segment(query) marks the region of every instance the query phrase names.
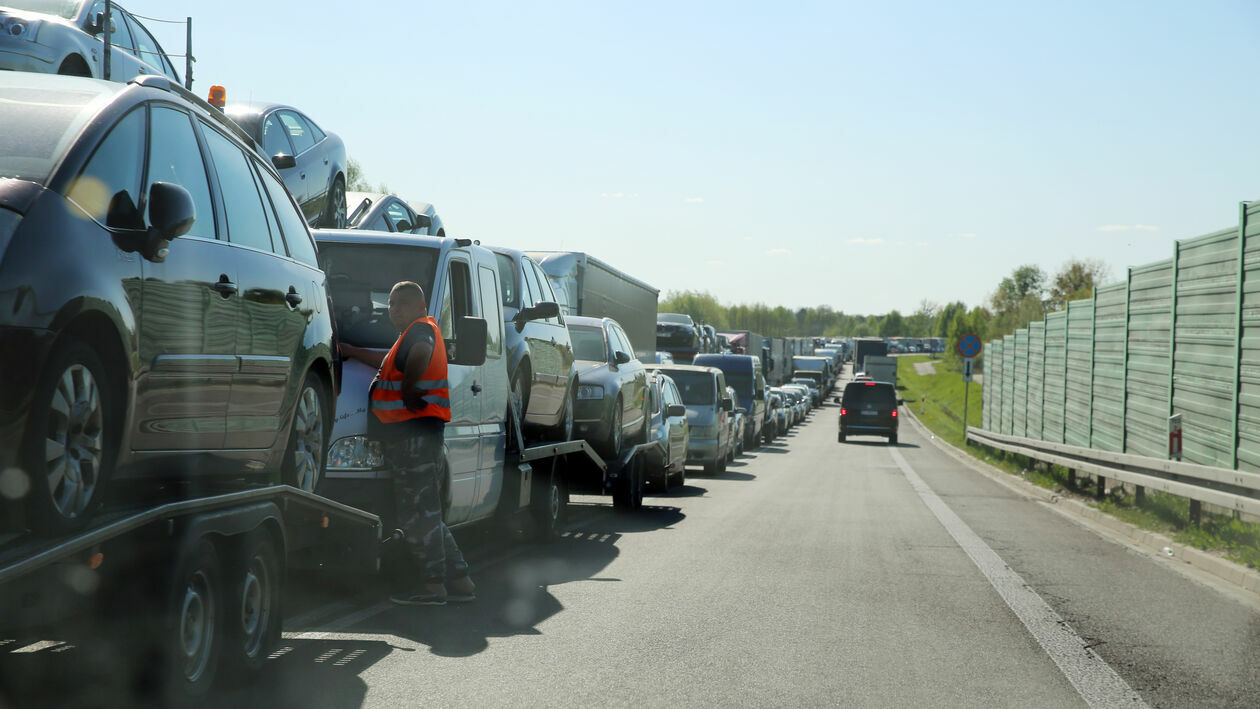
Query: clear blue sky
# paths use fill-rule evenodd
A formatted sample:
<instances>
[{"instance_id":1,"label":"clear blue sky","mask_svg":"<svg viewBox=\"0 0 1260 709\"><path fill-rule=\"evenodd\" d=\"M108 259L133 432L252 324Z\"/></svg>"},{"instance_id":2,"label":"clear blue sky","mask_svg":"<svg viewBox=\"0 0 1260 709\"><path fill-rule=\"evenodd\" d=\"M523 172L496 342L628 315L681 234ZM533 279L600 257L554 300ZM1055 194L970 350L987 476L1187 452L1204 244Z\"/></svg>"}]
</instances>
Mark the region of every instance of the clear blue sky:
<instances>
[{"instance_id":1,"label":"clear blue sky","mask_svg":"<svg viewBox=\"0 0 1260 709\"><path fill-rule=\"evenodd\" d=\"M520 248L585 250L662 289L709 291L726 303L759 301L792 307L826 304L849 313L912 312L921 301L982 303L1001 278L1022 263L1035 263L1051 273L1072 256L1100 259L1119 277L1126 267L1170 257L1173 242L1235 224L1238 201L1260 197L1260 166L1256 159L1260 2L1245 0L854 2L427 2L297 3L133 0L125 5L140 14L195 17L196 92L223 83L230 98L290 102L342 137L368 177L410 200L434 202L452 234ZM169 52L182 50L182 36L158 30Z\"/></svg>"}]
</instances>

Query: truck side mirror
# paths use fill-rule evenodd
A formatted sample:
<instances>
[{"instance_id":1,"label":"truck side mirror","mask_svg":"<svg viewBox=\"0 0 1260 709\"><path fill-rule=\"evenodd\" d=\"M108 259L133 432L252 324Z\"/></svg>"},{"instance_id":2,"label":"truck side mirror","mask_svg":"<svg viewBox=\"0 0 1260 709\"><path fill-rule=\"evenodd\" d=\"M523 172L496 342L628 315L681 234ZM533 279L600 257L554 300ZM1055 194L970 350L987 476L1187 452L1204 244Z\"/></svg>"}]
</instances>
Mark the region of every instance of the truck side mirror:
<instances>
[{"instance_id":1,"label":"truck side mirror","mask_svg":"<svg viewBox=\"0 0 1260 709\"><path fill-rule=\"evenodd\" d=\"M614 360L615 364L620 365L626 364L631 361L631 357L627 353L620 351L616 351L614 354Z\"/></svg>"},{"instance_id":2,"label":"truck side mirror","mask_svg":"<svg viewBox=\"0 0 1260 709\"><path fill-rule=\"evenodd\" d=\"M724 397L721 401L721 406L723 410L729 412L734 409L733 401L728 397Z\"/></svg>"},{"instance_id":3,"label":"truck side mirror","mask_svg":"<svg viewBox=\"0 0 1260 709\"><path fill-rule=\"evenodd\" d=\"M680 404L675 404L667 407L666 414L669 417L685 417L687 410L685 406Z\"/></svg>"},{"instance_id":4,"label":"truck side mirror","mask_svg":"<svg viewBox=\"0 0 1260 709\"><path fill-rule=\"evenodd\" d=\"M454 356L451 363L464 366L479 366L485 363L486 356L487 330L486 322L483 318L465 317L459 317L454 324Z\"/></svg>"}]
</instances>

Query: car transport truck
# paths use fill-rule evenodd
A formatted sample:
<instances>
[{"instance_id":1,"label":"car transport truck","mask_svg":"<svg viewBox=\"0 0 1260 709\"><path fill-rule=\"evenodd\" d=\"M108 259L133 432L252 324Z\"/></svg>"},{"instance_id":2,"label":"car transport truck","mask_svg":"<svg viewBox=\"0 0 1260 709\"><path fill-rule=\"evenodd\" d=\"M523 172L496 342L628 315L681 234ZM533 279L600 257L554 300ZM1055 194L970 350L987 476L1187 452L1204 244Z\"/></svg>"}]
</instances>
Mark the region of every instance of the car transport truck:
<instances>
[{"instance_id":1,"label":"car transport truck","mask_svg":"<svg viewBox=\"0 0 1260 709\"><path fill-rule=\"evenodd\" d=\"M638 358L645 362L652 361L656 346L656 318L659 290L586 253L576 252L527 252L539 264L550 279L557 295L566 301L561 304L563 314L599 318L611 318L619 323L629 338Z\"/></svg>"}]
</instances>

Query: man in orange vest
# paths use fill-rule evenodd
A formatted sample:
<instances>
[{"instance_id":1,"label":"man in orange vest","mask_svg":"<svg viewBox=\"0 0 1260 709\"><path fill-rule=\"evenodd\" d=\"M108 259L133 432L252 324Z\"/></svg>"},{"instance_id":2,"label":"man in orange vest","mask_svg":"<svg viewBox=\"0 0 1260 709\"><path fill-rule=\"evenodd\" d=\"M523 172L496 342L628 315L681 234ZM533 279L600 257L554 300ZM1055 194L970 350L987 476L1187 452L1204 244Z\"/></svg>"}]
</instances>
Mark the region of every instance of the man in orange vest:
<instances>
[{"instance_id":1,"label":"man in orange vest","mask_svg":"<svg viewBox=\"0 0 1260 709\"><path fill-rule=\"evenodd\" d=\"M383 442L386 465L393 470L397 486L398 520L410 552L422 570L422 584L391 595L391 601L401 605L442 605L448 602L465 602L475 599L475 586L468 576L468 566L442 516L447 477L443 426L451 420L446 347L437 322L428 313L425 295L418 283L406 281L395 284L388 298L390 320L401 335L387 354L342 343L340 353L379 367L370 392L369 436Z\"/></svg>"}]
</instances>

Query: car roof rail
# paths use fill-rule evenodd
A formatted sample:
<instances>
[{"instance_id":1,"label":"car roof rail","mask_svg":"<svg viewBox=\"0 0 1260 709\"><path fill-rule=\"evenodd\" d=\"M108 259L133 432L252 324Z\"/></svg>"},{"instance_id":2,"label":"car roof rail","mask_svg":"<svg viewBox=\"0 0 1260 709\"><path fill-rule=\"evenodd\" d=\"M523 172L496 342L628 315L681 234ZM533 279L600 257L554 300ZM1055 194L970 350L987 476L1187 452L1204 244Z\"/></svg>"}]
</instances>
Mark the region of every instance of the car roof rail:
<instances>
[{"instance_id":1,"label":"car roof rail","mask_svg":"<svg viewBox=\"0 0 1260 709\"><path fill-rule=\"evenodd\" d=\"M230 131L258 154L262 155L261 146L238 124L218 109L199 96L178 83L171 81L167 76L149 75L142 75L132 79L127 83L162 90L176 94L200 108L222 126Z\"/></svg>"}]
</instances>

